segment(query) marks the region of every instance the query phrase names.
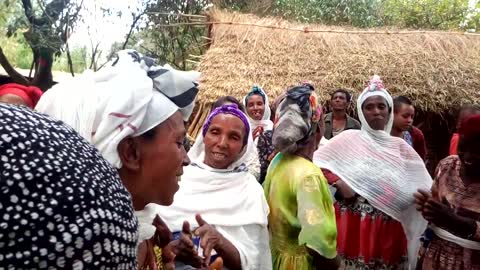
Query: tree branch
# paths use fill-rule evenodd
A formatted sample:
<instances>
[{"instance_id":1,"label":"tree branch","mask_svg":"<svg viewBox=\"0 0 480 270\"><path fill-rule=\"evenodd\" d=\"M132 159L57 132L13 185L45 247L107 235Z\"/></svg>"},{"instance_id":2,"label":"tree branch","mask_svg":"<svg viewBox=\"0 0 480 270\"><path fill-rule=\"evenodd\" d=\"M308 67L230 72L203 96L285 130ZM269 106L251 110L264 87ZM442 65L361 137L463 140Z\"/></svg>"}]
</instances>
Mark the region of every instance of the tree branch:
<instances>
[{"instance_id":1,"label":"tree branch","mask_svg":"<svg viewBox=\"0 0 480 270\"><path fill-rule=\"evenodd\" d=\"M132 23L129 31L126 37L126 39L122 47L122 49L125 49L130 38L137 23L140 18L145 14L146 10L142 11L137 17L135 17L133 22Z\"/></svg>"},{"instance_id":2,"label":"tree branch","mask_svg":"<svg viewBox=\"0 0 480 270\"><path fill-rule=\"evenodd\" d=\"M64 43L66 44L66 49L67 59L70 71L72 75L73 78L75 76L73 68L73 63L71 57L70 51L69 49L68 42Z\"/></svg>"},{"instance_id":3,"label":"tree branch","mask_svg":"<svg viewBox=\"0 0 480 270\"><path fill-rule=\"evenodd\" d=\"M31 24L33 24L35 19L32 9L32 5L30 0L22 0L22 2L24 9L25 17L26 15L27 19L30 23Z\"/></svg>"},{"instance_id":4,"label":"tree branch","mask_svg":"<svg viewBox=\"0 0 480 270\"><path fill-rule=\"evenodd\" d=\"M28 76L31 81L32 78L32 72L35 65L35 58L33 58L29 73L29 76Z\"/></svg>"},{"instance_id":5,"label":"tree branch","mask_svg":"<svg viewBox=\"0 0 480 270\"><path fill-rule=\"evenodd\" d=\"M30 82L22 75L13 68L8 60L4 54L2 49L0 46L0 64L11 78L16 83L24 85L30 85Z\"/></svg>"},{"instance_id":6,"label":"tree branch","mask_svg":"<svg viewBox=\"0 0 480 270\"><path fill-rule=\"evenodd\" d=\"M45 8L46 12L50 13L51 14L46 14L44 15L49 16L56 19L56 18L60 17L59 16L69 4L70 2L70 0L52 0Z\"/></svg>"},{"instance_id":7,"label":"tree branch","mask_svg":"<svg viewBox=\"0 0 480 270\"><path fill-rule=\"evenodd\" d=\"M73 65L71 57L68 43L68 39L65 39L65 43L66 49L67 59L70 71L73 77L75 76L73 68ZM65 26L65 33L69 32L68 31L68 18L67 20L67 24Z\"/></svg>"}]
</instances>

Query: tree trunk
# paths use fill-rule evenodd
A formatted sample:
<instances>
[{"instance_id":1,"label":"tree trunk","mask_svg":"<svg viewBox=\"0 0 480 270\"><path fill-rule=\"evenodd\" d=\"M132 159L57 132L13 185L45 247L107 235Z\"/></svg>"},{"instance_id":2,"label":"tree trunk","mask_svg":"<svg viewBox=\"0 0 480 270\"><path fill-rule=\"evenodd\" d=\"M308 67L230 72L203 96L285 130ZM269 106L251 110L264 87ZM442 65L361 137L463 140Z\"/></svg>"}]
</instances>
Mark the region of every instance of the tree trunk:
<instances>
[{"instance_id":1,"label":"tree trunk","mask_svg":"<svg viewBox=\"0 0 480 270\"><path fill-rule=\"evenodd\" d=\"M32 84L40 88L44 91L48 90L53 84L52 65L53 67L54 54L53 50L47 48L43 48L33 49L39 57L36 60L36 64L37 68Z\"/></svg>"},{"instance_id":2,"label":"tree trunk","mask_svg":"<svg viewBox=\"0 0 480 270\"><path fill-rule=\"evenodd\" d=\"M13 82L24 85L29 85L30 83L27 79L13 68L8 60L4 54L0 46L0 64L11 78Z\"/></svg>"}]
</instances>

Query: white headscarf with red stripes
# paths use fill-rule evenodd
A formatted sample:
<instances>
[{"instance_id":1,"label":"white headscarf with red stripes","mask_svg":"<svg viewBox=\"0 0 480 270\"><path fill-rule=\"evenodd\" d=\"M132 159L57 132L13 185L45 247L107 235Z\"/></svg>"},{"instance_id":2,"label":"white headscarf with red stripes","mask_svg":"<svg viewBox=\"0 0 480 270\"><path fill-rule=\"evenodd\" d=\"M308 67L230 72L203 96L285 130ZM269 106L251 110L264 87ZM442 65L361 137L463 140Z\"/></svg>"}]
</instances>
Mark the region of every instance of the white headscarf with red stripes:
<instances>
[{"instance_id":1,"label":"white headscarf with red stripes","mask_svg":"<svg viewBox=\"0 0 480 270\"><path fill-rule=\"evenodd\" d=\"M99 150L104 158L108 160L114 167L121 168L121 162L117 151L117 147L121 140L129 136L135 137L143 134L166 120L176 112L181 111L185 121L189 118L193 108L195 98L198 91L196 82L201 74L194 71L178 71L167 65L163 66L156 66L153 59L145 57L132 50L118 51L118 56L110 66L97 72L87 71L81 75L68 81L57 84L45 93L35 109L67 123Z\"/></svg>"}]
</instances>

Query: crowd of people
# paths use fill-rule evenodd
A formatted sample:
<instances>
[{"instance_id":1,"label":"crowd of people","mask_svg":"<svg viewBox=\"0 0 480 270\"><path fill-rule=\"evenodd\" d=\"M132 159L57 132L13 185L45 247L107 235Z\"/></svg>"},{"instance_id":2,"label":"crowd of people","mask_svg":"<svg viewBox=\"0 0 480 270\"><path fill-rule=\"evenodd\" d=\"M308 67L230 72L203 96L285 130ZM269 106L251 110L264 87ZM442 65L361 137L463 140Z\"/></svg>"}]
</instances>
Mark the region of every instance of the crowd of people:
<instances>
[{"instance_id":1,"label":"crowd of people","mask_svg":"<svg viewBox=\"0 0 480 270\"><path fill-rule=\"evenodd\" d=\"M218 97L192 146L187 139L187 125L195 104L200 73L192 71L178 71L167 65L159 66L155 61L132 50L124 50L105 68L97 72L88 72L54 86L44 94L36 87L7 84L0 87L0 269L233 269L265 270L316 269L480 269L480 106L467 104L460 111L457 128L450 145L450 156L441 161L432 179L425 166L427 151L425 139L421 130L413 126L415 111L412 101L404 96L392 97L378 75L373 77L356 101L358 120L348 114L353 99L349 90L339 88L331 94L330 113L319 103L315 87L311 82L303 82L289 88L270 103L267 92L256 85L240 100L232 96Z\"/></svg>"}]
</instances>

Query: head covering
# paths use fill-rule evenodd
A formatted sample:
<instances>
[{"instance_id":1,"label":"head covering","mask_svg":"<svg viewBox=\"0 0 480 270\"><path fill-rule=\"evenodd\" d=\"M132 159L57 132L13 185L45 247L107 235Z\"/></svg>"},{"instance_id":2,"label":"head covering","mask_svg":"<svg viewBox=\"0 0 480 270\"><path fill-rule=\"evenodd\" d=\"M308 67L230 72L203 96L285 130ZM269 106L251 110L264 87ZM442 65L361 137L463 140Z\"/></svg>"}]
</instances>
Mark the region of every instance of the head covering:
<instances>
[{"instance_id":1,"label":"head covering","mask_svg":"<svg viewBox=\"0 0 480 270\"><path fill-rule=\"evenodd\" d=\"M132 50L119 51L117 59L112 62L111 66L95 73L88 71L83 74L68 81L57 84L42 97L36 109L65 122L71 126L85 138L99 149L103 156L115 167L120 168L121 162L117 152L117 146L122 139L129 136L138 136L155 127L166 120L178 110L182 113L184 120L188 120L193 108L196 95L198 91L196 82L201 74L193 71L178 71L167 65L163 66L156 66L153 59L145 57Z\"/></svg>"},{"instance_id":2,"label":"head covering","mask_svg":"<svg viewBox=\"0 0 480 270\"><path fill-rule=\"evenodd\" d=\"M243 100L243 104L244 104L246 110L248 111L248 99L253 95L260 95L263 99L265 107L264 113L261 120L255 120L250 117L247 112L247 115L250 122L251 128L252 131L256 129L257 127L262 126L264 130L265 131L274 129L273 128L273 122L270 120L271 112L269 104L269 100L268 97L263 89L258 86L254 85L252 89L245 97Z\"/></svg>"},{"instance_id":3,"label":"head covering","mask_svg":"<svg viewBox=\"0 0 480 270\"><path fill-rule=\"evenodd\" d=\"M392 113L385 130L377 131L372 129L367 123L362 110L363 103L368 97L377 96L384 97L391 109L393 103L392 98L384 88L379 77L375 76L371 81L369 85L358 98L357 109L362 125L362 130L347 130L336 136L314 154L314 163L321 168L327 169L334 173L358 194L363 197L373 206L401 223L408 241L408 248L409 264L412 270L415 266L419 247L419 239L426 227L427 223L415 208L413 195L419 188L430 189L432 180L420 156L401 138L390 136L393 119Z\"/></svg>"},{"instance_id":4,"label":"head covering","mask_svg":"<svg viewBox=\"0 0 480 270\"><path fill-rule=\"evenodd\" d=\"M280 104L277 110L278 114L272 139L275 149L280 152L294 153L301 145L307 141L316 130L319 122L321 118L322 110L317 100L317 97L312 88L301 85L288 90L285 98Z\"/></svg>"},{"instance_id":5,"label":"head covering","mask_svg":"<svg viewBox=\"0 0 480 270\"><path fill-rule=\"evenodd\" d=\"M251 131L248 135L248 143L235 161L225 169L215 169L204 164L205 148L203 133L200 133L188 154L192 163L184 169L184 173L179 183L180 189L175 195L173 204L167 207L156 205L157 212L167 224L172 232L181 231L183 222L188 221L194 229L197 225L195 214L201 214L204 220L215 227L239 250L243 269L259 269L256 261L259 257L267 264L271 264L270 249L266 248L264 256L259 256L257 251L262 248L257 244L263 232L266 236L264 245L268 247L267 217L269 210L262 187L248 170L246 164L251 156L257 154ZM256 225L254 230L246 232L241 226ZM248 261L252 264L244 264ZM258 230L261 226L262 230Z\"/></svg>"},{"instance_id":6,"label":"head covering","mask_svg":"<svg viewBox=\"0 0 480 270\"><path fill-rule=\"evenodd\" d=\"M246 133L245 133L247 136L245 136L244 141L244 145L246 145L248 141L248 136L250 132L250 127L249 122L246 115L240 110L236 104L226 104L228 105L223 105L214 109L207 118L202 128L202 135L205 136L209 128L214 117L220 114L228 114L233 115L240 119L244 124Z\"/></svg>"},{"instance_id":7,"label":"head covering","mask_svg":"<svg viewBox=\"0 0 480 270\"><path fill-rule=\"evenodd\" d=\"M137 222L134 216L130 195L122 184L115 169L89 144L68 126L26 108L0 103L0 191L0 212L2 216L0 223L0 265L6 269L35 269L39 268L70 269L136 269Z\"/></svg>"},{"instance_id":8,"label":"head covering","mask_svg":"<svg viewBox=\"0 0 480 270\"><path fill-rule=\"evenodd\" d=\"M473 115L463 119L463 120L460 125L458 132L461 137L462 135L462 139L471 142L480 138L480 115Z\"/></svg>"},{"instance_id":9,"label":"head covering","mask_svg":"<svg viewBox=\"0 0 480 270\"><path fill-rule=\"evenodd\" d=\"M394 113L393 108L393 99L387 91L384 86L383 82L378 75L374 75L367 86L359 97L357 101L357 110L360 120L362 124L362 129L364 129L371 133L378 133L373 130L367 122L364 116L362 108L363 103L370 97L379 96L385 99L390 110L389 118L387 124L384 129L386 133L390 134L393 126ZM382 131L378 134L385 134Z\"/></svg>"},{"instance_id":10,"label":"head covering","mask_svg":"<svg viewBox=\"0 0 480 270\"><path fill-rule=\"evenodd\" d=\"M0 86L0 96L2 96L8 94L12 94L20 97L25 102L27 106L33 109L36 105L43 93L40 88L39 88L35 86L26 86L19 84L13 83L10 83Z\"/></svg>"}]
</instances>

